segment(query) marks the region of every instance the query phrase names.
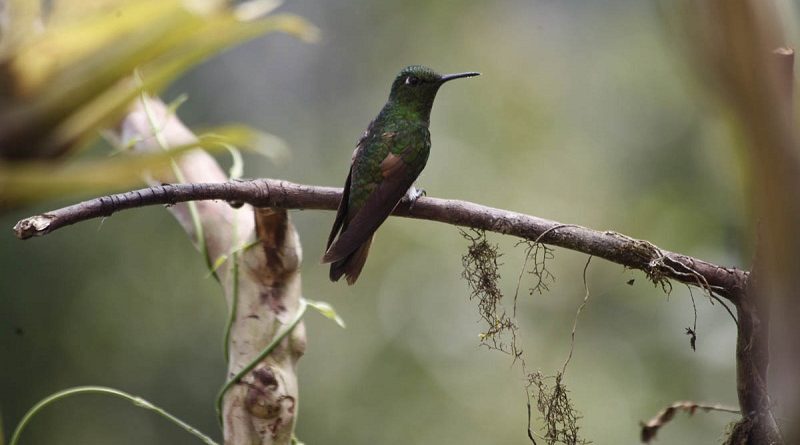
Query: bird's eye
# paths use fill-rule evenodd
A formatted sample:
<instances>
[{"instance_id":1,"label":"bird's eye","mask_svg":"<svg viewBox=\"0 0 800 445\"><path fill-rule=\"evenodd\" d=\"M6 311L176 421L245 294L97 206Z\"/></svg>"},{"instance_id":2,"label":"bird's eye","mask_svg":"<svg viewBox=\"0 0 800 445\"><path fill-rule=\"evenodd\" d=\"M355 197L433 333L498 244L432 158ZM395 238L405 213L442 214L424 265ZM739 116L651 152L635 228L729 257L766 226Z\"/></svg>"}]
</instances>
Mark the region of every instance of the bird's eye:
<instances>
[{"instance_id":1,"label":"bird's eye","mask_svg":"<svg viewBox=\"0 0 800 445\"><path fill-rule=\"evenodd\" d=\"M405 80L405 84L408 85L414 86L418 84L419 83L419 79L413 76L408 76Z\"/></svg>"}]
</instances>

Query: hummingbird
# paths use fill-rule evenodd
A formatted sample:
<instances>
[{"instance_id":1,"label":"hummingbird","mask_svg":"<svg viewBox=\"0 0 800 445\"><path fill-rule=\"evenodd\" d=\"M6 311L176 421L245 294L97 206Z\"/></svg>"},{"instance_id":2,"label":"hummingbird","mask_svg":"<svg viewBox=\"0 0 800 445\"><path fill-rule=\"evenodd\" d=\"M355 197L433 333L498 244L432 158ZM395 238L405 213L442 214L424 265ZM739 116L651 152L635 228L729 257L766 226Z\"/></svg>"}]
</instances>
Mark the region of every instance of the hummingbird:
<instances>
[{"instance_id":1,"label":"hummingbird","mask_svg":"<svg viewBox=\"0 0 800 445\"><path fill-rule=\"evenodd\" d=\"M431 145L429 127L430 114L435 96L442 85L451 80L476 76L481 73L469 72L441 75L426 66L414 65L402 69L393 81L388 101L360 138L353 153L350 168L322 262L331 263L329 276L332 281L338 281L344 274L349 285L355 283L365 264L374 233L404 197L411 205L425 192L416 189L413 184L427 163Z\"/></svg>"}]
</instances>

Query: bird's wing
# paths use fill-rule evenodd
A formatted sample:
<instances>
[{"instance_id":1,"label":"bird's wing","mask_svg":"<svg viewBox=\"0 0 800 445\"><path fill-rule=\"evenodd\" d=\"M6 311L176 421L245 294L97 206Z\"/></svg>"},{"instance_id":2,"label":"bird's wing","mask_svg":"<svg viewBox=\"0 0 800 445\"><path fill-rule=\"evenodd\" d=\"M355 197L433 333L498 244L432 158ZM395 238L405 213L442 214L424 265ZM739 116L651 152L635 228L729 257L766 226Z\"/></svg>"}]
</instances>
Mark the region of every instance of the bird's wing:
<instances>
[{"instance_id":1,"label":"bird's wing","mask_svg":"<svg viewBox=\"0 0 800 445\"><path fill-rule=\"evenodd\" d=\"M367 128L362 134L357 142L351 158L351 166L344 186L341 200L337 209L337 214L326 245L326 251L329 249L339 231L347 227L346 217L348 212L350 191L352 174L352 165L358 153L363 147L366 142L374 121L371 121Z\"/></svg>"},{"instance_id":2,"label":"bird's wing","mask_svg":"<svg viewBox=\"0 0 800 445\"><path fill-rule=\"evenodd\" d=\"M402 156L389 153L387 157L381 162L380 166L383 179L366 199L363 205L349 221L337 240L329 247L323 258L324 263L341 260L353 252L369 239L375 231L388 217L417 177L403 160Z\"/></svg>"},{"instance_id":3,"label":"bird's wing","mask_svg":"<svg viewBox=\"0 0 800 445\"><path fill-rule=\"evenodd\" d=\"M336 216L326 246L326 251L329 249L339 231L342 227L348 212L348 206L352 173L352 167L351 167L344 186L341 200L338 207Z\"/></svg>"}]
</instances>

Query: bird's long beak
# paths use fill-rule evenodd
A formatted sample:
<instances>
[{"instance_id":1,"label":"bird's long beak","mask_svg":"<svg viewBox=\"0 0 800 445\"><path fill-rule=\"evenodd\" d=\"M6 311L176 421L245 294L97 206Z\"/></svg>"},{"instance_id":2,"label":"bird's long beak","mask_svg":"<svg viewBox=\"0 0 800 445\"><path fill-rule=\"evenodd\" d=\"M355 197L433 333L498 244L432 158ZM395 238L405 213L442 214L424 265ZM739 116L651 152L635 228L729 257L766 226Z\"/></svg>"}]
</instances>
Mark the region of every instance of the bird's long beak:
<instances>
[{"instance_id":1,"label":"bird's long beak","mask_svg":"<svg viewBox=\"0 0 800 445\"><path fill-rule=\"evenodd\" d=\"M465 72L463 73L451 74L445 75L441 77L440 83L443 83L452 80L462 78L478 76L481 74L477 72Z\"/></svg>"}]
</instances>

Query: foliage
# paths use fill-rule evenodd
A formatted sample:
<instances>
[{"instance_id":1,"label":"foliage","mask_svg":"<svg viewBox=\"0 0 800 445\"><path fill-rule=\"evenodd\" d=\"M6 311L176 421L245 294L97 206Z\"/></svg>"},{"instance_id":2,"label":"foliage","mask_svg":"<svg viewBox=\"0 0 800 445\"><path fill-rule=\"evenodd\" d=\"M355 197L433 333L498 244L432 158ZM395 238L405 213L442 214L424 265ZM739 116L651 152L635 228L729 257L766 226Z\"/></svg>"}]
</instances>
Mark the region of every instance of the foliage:
<instances>
[{"instance_id":1,"label":"foliage","mask_svg":"<svg viewBox=\"0 0 800 445\"><path fill-rule=\"evenodd\" d=\"M12 0L8 6L8 27L3 29L0 44L0 176L0 202L42 199L57 194L131 186L143 169L168 165L168 158L162 154L145 156L138 160L102 159L68 165L60 159L86 148L102 129L115 124L127 110L129 103L143 91L159 91L183 72L210 56L228 47L270 32L285 32L306 40L314 40L317 30L302 18L289 14L267 14L278 4L257 0L232 7L223 2L167 0L144 0L133 2L118 0L96 1L86 5L76 0L55 2L48 12L43 10L45 2L35 3L28 0Z\"/></svg>"}]
</instances>

